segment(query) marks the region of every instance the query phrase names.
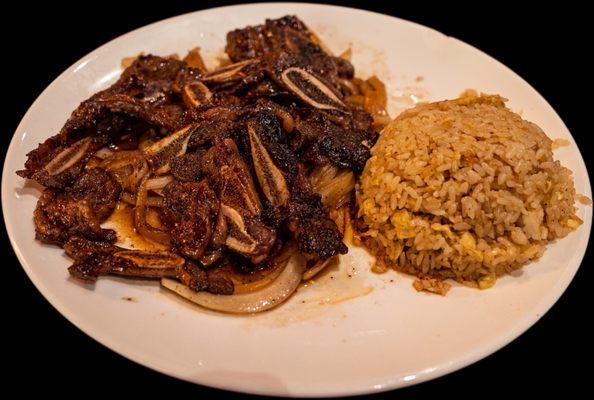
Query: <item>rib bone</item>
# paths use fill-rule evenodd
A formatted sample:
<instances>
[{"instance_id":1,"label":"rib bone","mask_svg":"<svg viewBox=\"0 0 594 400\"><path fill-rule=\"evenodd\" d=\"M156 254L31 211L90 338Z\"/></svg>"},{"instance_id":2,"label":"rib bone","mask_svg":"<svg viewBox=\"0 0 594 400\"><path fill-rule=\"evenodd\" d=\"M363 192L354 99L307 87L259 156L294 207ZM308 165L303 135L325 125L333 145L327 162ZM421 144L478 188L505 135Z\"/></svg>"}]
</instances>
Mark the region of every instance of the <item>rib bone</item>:
<instances>
[{"instance_id":1,"label":"rib bone","mask_svg":"<svg viewBox=\"0 0 594 400\"><path fill-rule=\"evenodd\" d=\"M259 62L259 59L250 59L228 65L212 72L202 78L203 82L222 83L241 79L245 75L241 73L243 69L249 65Z\"/></svg>"},{"instance_id":2,"label":"rib bone","mask_svg":"<svg viewBox=\"0 0 594 400\"><path fill-rule=\"evenodd\" d=\"M47 164L44 168L50 176L57 175L66 170L75 164L86 155L87 150L91 144L92 138L89 136L74 143L62 151Z\"/></svg>"},{"instance_id":3,"label":"rib bone","mask_svg":"<svg viewBox=\"0 0 594 400\"><path fill-rule=\"evenodd\" d=\"M255 130L254 125L255 121L248 121L248 130L250 141L251 153L257 177L264 194L271 204L277 207L283 206L287 203L289 196L289 191L284 177L282 173L276 166L272 160L267 150L262 143Z\"/></svg>"},{"instance_id":4,"label":"rib bone","mask_svg":"<svg viewBox=\"0 0 594 400\"><path fill-rule=\"evenodd\" d=\"M281 75L282 82L294 93L305 102L316 108L324 110L331 110L344 111L346 107L345 105L332 90L316 77L303 69L295 67L291 67L284 70Z\"/></svg>"},{"instance_id":5,"label":"rib bone","mask_svg":"<svg viewBox=\"0 0 594 400\"><path fill-rule=\"evenodd\" d=\"M212 98L212 93L203 83L199 82L193 82L193 83L185 85L183 91L183 99L185 103L188 107L198 107L209 102Z\"/></svg>"},{"instance_id":6,"label":"rib bone","mask_svg":"<svg viewBox=\"0 0 594 400\"><path fill-rule=\"evenodd\" d=\"M184 265L185 261L183 258L172 253L164 252L155 252L136 250L123 250L114 253L114 257L118 258L122 258L132 262L137 268L168 269L179 268Z\"/></svg>"},{"instance_id":7,"label":"rib bone","mask_svg":"<svg viewBox=\"0 0 594 400\"><path fill-rule=\"evenodd\" d=\"M276 239L276 235L274 231L257 221L247 220L241 215L239 211L225 204L221 204L221 211L228 220L230 227L228 235L225 243L228 248L248 258L256 265L267 257ZM249 231L256 232L256 236Z\"/></svg>"},{"instance_id":8,"label":"rib bone","mask_svg":"<svg viewBox=\"0 0 594 400\"><path fill-rule=\"evenodd\" d=\"M169 172L170 168L170 163L173 158L183 156L187 150L188 142L193 131L192 129L192 125L189 125L169 135L154 143L145 149L144 153L151 163L156 174L161 174Z\"/></svg>"}]
</instances>

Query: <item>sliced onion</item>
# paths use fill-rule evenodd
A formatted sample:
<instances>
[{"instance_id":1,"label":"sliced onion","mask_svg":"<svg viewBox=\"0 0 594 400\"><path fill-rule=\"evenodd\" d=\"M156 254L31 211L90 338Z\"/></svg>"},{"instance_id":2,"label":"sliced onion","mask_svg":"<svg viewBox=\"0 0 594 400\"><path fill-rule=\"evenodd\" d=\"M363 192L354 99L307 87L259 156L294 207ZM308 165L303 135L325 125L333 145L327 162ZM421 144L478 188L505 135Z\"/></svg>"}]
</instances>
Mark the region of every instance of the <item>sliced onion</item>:
<instances>
[{"instance_id":1,"label":"sliced onion","mask_svg":"<svg viewBox=\"0 0 594 400\"><path fill-rule=\"evenodd\" d=\"M283 270L284 265L280 264L270 271L262 278L258 280L252 282L246 283L238 283L234 281L234 294L238 294L249 293L254 292L260 290L264 287L273 282L280 274Z\"/></svg>"},{"instance_id":2,"label":"sliced onion","mask_svg":"<svg viewBox=\"0 0 594 400\"><path fill-rule=\"evenodd\" d=\"M143 151L147 148L154 144L157 140L155 130L151 129L142 134L142 135L139 140L138 149L138 150Z\"/></svg>"},{"instance_id":3,"label":"sliced onion","mask_svg":"<svg viewBox=\"0 0 594 400\"><path fill-rule=\"evenodd\" d=\"M352 57L352 49L353 48L349 47L339 55L339 57L347 61L351 61Z\"/></svg>"},{"instance_id":4,"label":"sliced onion","mask_svg":"<svg viewBox=\"0 0 594 400\"><path fill-rule=\"evenodd\" d=\"M347 97L347 102L362 107L373 116L375 129L381 130L391 120L386 110L387 102L387 92L384 84L375 75L365 80L354 78L349 82L353 85L356 86L357 90L350 90L351 95ZM343 81L343 86L347 82Z\"/></svg>"},{"instance_id":5,"label":"sliced onion","mask_svg":"<svg viewBox=\"0 0 594 400\"><path fill-rule=\"evenodd\" d=\"M275 107L273 111L277 117L281 120L283 128L286 132L290 133L294 130L295 124L295 122L291 114L285 110L279 107Z\"/></svg>"},{"instance_id":6,"label":"sliced onion","mask_svg":"<svg viewBox=\"0 0 594 400\"><path fill-rule=\"evenodd\" d=\"M164 197L164 193L163 189L153 189L152 191L157 195L161 197ZM149 197L151 197L150 195Z\"/></svg>"},{"instance_id":7,"label":"sliced onion","mask_svg":"<svg viewBox=\"0 0 594 400\"><path fill-rule=\"evenodd\" d=\"M163 205L163 198L158 196L147 196L147 205L151 207L162 207ZM126 203L130 205L135 206L136 204L136 198L134 195L127 192L123 192L121 195L121 200Z\"/></svg>"},{"instance_id":8,"label":"sliced onion","mask_svg":"<svg viewBox=\"0 0 594 400\"><path fill-rule=\"evenodd\" d=\"M313 266L305 271L303 275L303 280L307 280L311 279L321 272L321 271L325 269L331 265L335 265L338 260L338 256L334 256L327 259L323 261L319 261Z\"/></svg>"},{"instance_id":9,"label":"sliced onion","mask_svg":"<svg viewBox=\"0 0 594 400\"><path fill-rule=\"evenodd\" d=\"M141 179L145 177L149 171L149 167L147 162L142 153L138 151L117 151L110 156L102 160L99 166L110 172L123 188L130 191L135 191L140 183Z\"/></svg>"},{"instance_id":10,"label":"sliced onion","mask_svg":"<svg viewBox=\"0 0 594 400\"><path fill-rule=\"evenodd\" d=\"M146 183L148 179L145 176L142 180L139 186L136 199L136 205L134 209L134 221L135 227L138 233L145 238L169 246L170 238L167 232L152 226L147 222L146 216L148 204L147 203L147 194Z\"/></svg>"},{"instance_id":11,"label":"sliced onion","mask_svg":"<svg viewBox=\"0 0 594 400\"><path fill-rule=\"evenodd\" d=\"M114 153L112 150L107 147L103 147L95 153L95 156L98 158L102 159L102 160L107 158L113 155Z\"/></svg>"},{"instance_id":12,"label":"sliced onion","mask_svg":"<svg viewBox=\"0 0 594 400\"><path fill-rule=\"evenodd\" d=\"M356 95L360 93L360 91L356 85L351 81L353 80L345 79L341 79L340 82L342 88L351 96Z\"/></svg>"},{"instance_id":13,"label":"sliced onion","mask_svg":"<svg viewBox=\"0 0 594 400\"><path fill-rule=\"evenodd\" d=\"M338 208L349 201L355 186L355 178L353 172L347 169L340 170L336 167L331 165L327 165L316 168L310 175L310 181L313 187L314 191L318 193L322 198L324 205L331 207Z\"/></svg>"},{"instance_id":14,"label":"sliced onion","mask_svg":"<svg viewBox=\"0 0 594 400\"><path fill-rule=\"evenodd\" d=\"M164 175L166 176L162 176L154 178L148 179L146 183L146 189L149 190L156 190L164 188L167 184L171 182L173 178L172 177L171 175Z\"/></svg>"},{"instance_id":15,"label":"sliced onion","mask_svg":"<svg viewBox=\"0 0 594 400\"><path fill-rule=\"evenodd\" d=\"M191 67L198 69L203 73L207 73L207 69L203 59L201 55L201 47L196 47L191 49L184 58L183 61Z\"/></svg>"},{"instance_id":16,"label":"sliced onion","mask_svg":"<svg viewBox=\"0 0 594 400\"><path fill-rule=\"evenodd\" d=\"M183 297L201 306L212 310L229 313L240 314L245 314L261 312L276 307L287 299L297 288L301 281L305 266L305 262L302 256L296 252L292 252L284 268L277 278L269 284L265 286L260 290L248 293L229 295L218 295L206 292L197 292L182 284L177 281L165 278L160 281L162 285Z\"/></svg>"}]
</instances>

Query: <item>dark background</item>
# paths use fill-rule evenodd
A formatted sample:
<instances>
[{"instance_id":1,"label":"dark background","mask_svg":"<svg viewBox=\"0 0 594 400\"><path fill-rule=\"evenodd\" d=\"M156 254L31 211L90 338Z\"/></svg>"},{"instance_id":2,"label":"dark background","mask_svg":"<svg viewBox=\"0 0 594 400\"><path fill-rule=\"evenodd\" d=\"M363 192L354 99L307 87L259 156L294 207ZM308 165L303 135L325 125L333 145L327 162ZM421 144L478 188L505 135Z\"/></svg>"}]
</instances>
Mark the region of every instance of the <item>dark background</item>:
<instances>
[{"instance_id":1,"label":"dark background","mask_svg":"<svg viewBox=\"0 0 594 400\"><path fill-rule=\"evenodd\" d=\"M422 2L375 5L369 2L335 2L369 9L418 22L470 43L503 62L529 82L552 104L574 135L591 171L593 167L589 138L593 130L584 123L591 118L591 103L580 97L592 88L591 63L585 60L591 52L589 11L567 2L560 2L554 7L542 5L537 8L520 9L517 2L475 3L442 2L438 5ZM5 230L1 230L4 305L2 331L6 348L2 360L8 371L3 380L5 389L16 389L23 394L38 392L44 395L119 395L132 394L136 397L159 394L238 398L245 396L189 384L154 372L117 355L80 332L49 305L27 278L10 247ZM232 2L171 1L163 2L122 2L81 2L75 7L50 2L40 5L22 1L3 11L2 40L3 60L0 64L2 69L3 107L0 151L3 158L14 130L29 106L47 85L65 69L94 48L128 31L170 16ZM587 326L591 312L588 294L593 256L591 247L574 281L556 305L531 329L504 349L471 366L443 378L387 394L398 398L415 398L441 395L504 396L515 394L544 395L559 391L586 391L591 385L591 368L585 364L590 358L592 347Z\"/></svg>"}]
</instances>

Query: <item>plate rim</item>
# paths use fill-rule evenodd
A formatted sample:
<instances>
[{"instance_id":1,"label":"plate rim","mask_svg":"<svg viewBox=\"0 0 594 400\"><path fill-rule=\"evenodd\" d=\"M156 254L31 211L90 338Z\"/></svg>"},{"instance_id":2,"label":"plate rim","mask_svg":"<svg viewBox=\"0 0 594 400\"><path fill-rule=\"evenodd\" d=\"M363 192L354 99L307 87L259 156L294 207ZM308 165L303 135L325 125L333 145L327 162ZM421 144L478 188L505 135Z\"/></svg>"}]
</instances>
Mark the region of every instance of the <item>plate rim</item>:
<instances>
[{"instance_id":1,"label":"plate rim","mask_svg":"<svg viewBox=\"0 0 594 400\"><path fill-rule=\"evenodd\" d=\"M2 176L2 208L6 231L15 254L27 276L40 293L60 314L81 331L101 345L131 361L144 367L184 381L230 391L262 395L270 395L316 397L333 397L376 393L414 385L441 377L466 367L483 359L503 348L528 330L550 310L570 285L581 266L588 247L587 242L577 258L576 267L564 272L553 287L553 292L538 302L532 311L516 322L513 328L495 338L477 350L472 350L455 359L440 365L432 371L419 373L415 379L408 381L398 378L386 381L381 384L370 384L354 390L315 391L299 393L280 393L273 390L247 390L234 382L222 385L218 384L203 383L161 366L156 362L150 360L141 353L126 349L118 340L95 331L81 322L77 316L67 311L67 306L53 296L43 282L35 276L21 249L14 238L14 226L7 224L8 211L6 207L9 190L6 177L15 171L9 171L8 162L17 145L18 133L23 125L31 116L39 105L40 99L54 86L58 84L78 68L114 42L164 23L170 23L177 19L185 19L191 15L203 12L223 12L236 8L274 6L285 6L296 7L303 6L345 10L350 12L370 14L374 16L416 26L428 30L456 41L458 45L464 46L491 62L497 64L514 77L520 80L558 119L569 135L578 152L580 161L583 166L588 193L591 197L591 183L588 170L581 152L572 134L561 117L545 98L531 85L518 74L501 62L482 50L455 37L447 35L433 28L402 18L368 10L351 7L303 2L288 3L284 2L237 4L196 10L156 21L129 31L110 40L81 57L56 77L36 98L21 119L15 130L5 154ZM582 227L587 229L590 237L592 219L587 219Z\"/></svg>"}]
</instances>

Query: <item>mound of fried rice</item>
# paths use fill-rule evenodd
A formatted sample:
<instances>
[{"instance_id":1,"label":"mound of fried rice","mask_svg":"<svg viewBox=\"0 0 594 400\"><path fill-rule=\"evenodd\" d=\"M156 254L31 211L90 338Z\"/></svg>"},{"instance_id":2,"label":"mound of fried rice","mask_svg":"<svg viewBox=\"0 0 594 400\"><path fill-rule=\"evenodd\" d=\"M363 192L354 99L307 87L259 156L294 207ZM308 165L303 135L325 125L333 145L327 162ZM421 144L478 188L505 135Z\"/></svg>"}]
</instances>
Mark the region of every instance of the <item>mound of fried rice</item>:
<instances>
[{"instance_id":1,"label":"mound of fried rice","mask_svg":"<svg viewBox=\"0 0 594 400\"><path fill-rule=\"evenodd\" d=\"M481 288L491 287L498 276L508 273L541 256L548 242L565 236L582 224L574 206L575 191L571 171L553 159L552 142L538 126L525 120L505 107L505 98L478 94L468 91L458 99L420 105L401 114L383 130L362 173L356 194L359 219L363 224L362 240L378 257L377 270L388 266L422 278L414 283L415 288L445 294L449 285L442 280L450 279Z\"/></svg>"}]
</instances>

